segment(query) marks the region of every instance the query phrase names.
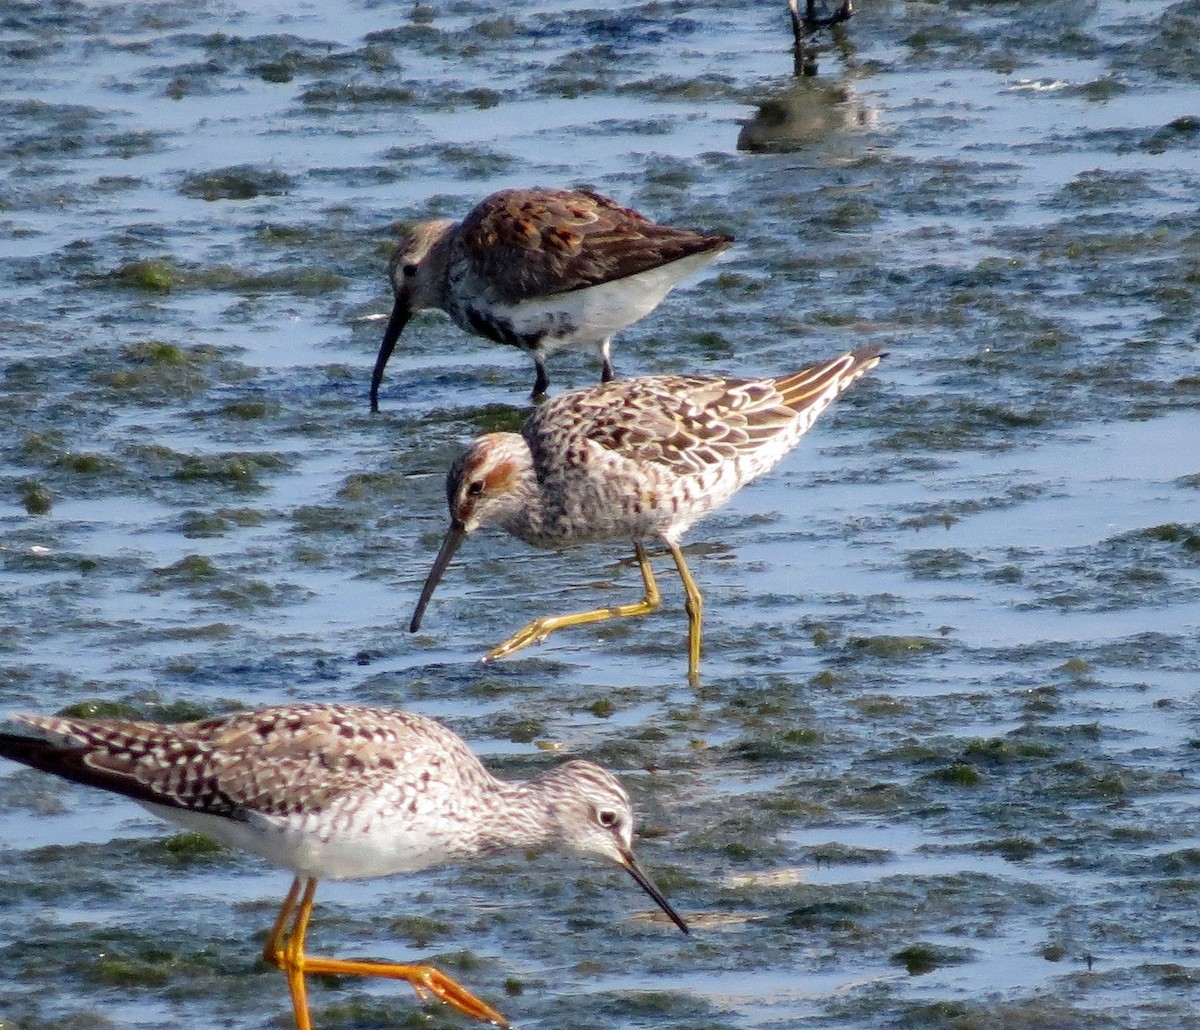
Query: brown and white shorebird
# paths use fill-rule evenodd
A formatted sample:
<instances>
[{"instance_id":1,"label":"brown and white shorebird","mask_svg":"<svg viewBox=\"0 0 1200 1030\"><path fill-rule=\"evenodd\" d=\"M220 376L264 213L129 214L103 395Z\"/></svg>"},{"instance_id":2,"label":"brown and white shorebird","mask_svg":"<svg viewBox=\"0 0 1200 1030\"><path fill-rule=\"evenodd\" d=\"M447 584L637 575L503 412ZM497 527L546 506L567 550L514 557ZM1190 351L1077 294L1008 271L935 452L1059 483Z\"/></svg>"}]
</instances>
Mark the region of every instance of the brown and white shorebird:
<instances>
[{"instance_id":1,"label":"brown and white shorebird","mask_svg":"<svg viewBox=\"0 0 1200 1030\"><path fill-rule=\"evenodd\" d=\"M370 392L371 411L377 411L379 385L398 338L412 315L423 308L441 308L459 327L497 342L519 347L530 354L537 370L532 397L544 397L549 385L545 362L555 351L572 346L589 346L601 354L604 383L612 379L611 336L649 314L679 281L712 261L733 242L729 235L703 233L658 224L596 192L574 189L514 188L492 194L472 209L462 221L432 220L419 223L392 256L388 271L396 299L373 370Z\"/></svg>"},{"instance_id":2,"label":"brown and white shorebird","mask_svg":"<svg viewBox=\"0 0 1200 1030\"><path fill-rule=\"evenodd\" d=\"M505 1017L433 966L336 959L307 954L305 942L317 881L378 877L478 859L510 851L560 850L606 860L623 867L683 932L688 927L636 862L631 846L634 819L628 796L613 774L587 761L569 761L525 782L502 781L489 773L459 737L434 719L390 709L347 705L295 704L177 724L22 715L11 718L25 733L0 733L0 756L138 801L155 815L294 872L295 879L264 946L264 959L287 974L297 1030L312 1030L304 978L310 974L378 976L408 981L422 1001L434 996L474 1019L507 1027Z\"/></svg>"},{"instance_id":3,"label":"brown and white shorebird","mask_svg":"<svg viewBox=\"0 0 1200 1030\"><path fill-rule=\"evenodd\" d=\"M883 355L879 346L867 346L785 377L752 380L670 375L640 377L568 392L538 407L517 433L490 433L476 438L453 464L446 479L451 524L419 598L409 629L416 633L433 592L463 539L481 526L495 524L526 543L547 549L618 539L632 540L646 592L641 602L534 620L484 656L484 661L505 657L561 628L652 612L661 601L645 549L645 540L661 540L670 551L684 586L689 624L689 680L697 680L700 660L702 599L678 546L682 534L698 519L728 501L739 488L778 464L837 396L879 363Z\"/></svg>"}]
</instances>

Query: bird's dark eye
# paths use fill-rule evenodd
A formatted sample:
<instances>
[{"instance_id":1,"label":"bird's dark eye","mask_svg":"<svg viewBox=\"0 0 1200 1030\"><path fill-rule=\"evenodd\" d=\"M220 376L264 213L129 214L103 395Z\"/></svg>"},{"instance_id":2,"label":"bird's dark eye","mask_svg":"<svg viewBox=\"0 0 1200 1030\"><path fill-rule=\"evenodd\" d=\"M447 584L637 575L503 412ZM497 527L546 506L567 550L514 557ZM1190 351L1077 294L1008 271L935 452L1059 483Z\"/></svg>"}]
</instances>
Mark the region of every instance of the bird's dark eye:
<instances>
[{"instance_id":1,"label":"bird's dark eye","mask_svg":"<svg viewBox=\"0 0 1200 1030\"><path fill-rule=\"evenodd\" d=\"M616 812L609 810L602 810L597 813L597 820L602 827L611 828L617 825L619 821L619 817Z\"/></svg>"},{"instance_id":2,"label":"bird's dark eye","mask_svg":"<svg viewBox=\"0 0 1200 1030\"><path fill-rule=\"evenodd\" d=\"M484 484L482 480L477 480L470 483L467 489L468 496L477 496L481 495L484 489Z\"/></svg>"},{"instance_id":3,"label":"bird's dark eye","mask_svg":"<svg viewBox=\"0 0 1200 1030\"><path fill-rule=\"evenodd\" d=\"M418 264L413 262L409 262L402 265L402 272L405 277L411 277L415 276L418 270Z\"/></svg>"}]
</instances>

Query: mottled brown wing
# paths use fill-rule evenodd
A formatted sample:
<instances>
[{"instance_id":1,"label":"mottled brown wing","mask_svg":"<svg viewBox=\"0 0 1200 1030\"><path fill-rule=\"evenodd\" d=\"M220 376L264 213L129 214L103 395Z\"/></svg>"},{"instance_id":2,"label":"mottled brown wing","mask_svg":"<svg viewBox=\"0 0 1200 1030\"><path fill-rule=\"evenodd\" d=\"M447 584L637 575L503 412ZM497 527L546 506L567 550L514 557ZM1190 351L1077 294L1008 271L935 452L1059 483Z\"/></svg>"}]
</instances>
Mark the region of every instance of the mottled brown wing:
<instances>
[{"instance_id":1,"label":"mottled brown wing","mask_svg":"<svg viewBox=\"0 0 1200 1030\"><path fill-rule=\"evenodd\" d=\"M732 380L708 377L650 376L608 384L574 396L582 399L570 416L578 421L579 431L586 439L635 462L659 465L680 476L692 475L734 459L788 428L796 416L783 402L771 380ZM574 395L566 394L561 399L570 401ZM555 401L542 407L551 408Z\"/></svg>"},{"instance_id":2,"label":"mottled brown wing","mask_svg":"<svg viewBox=\"0 0 1200 1030\"><path fill-rule=\"evenodd\" d=\"M752 454L776 441L791 443L806 430L835 398L882 359L881 347L868 346L779 379L739 380L710 377L652 376L612 383L564 395L543 405L530 420L575 427L575 433L634 462L660 465L675 475L691 475ZM533 441L539 435L536 431L525 435Z\"/></svg>"},{"instance_id":3,"label":"mottled brown wing","mask_svg":"<svg viewBox=\"0 0 1200 1030\"><path fill-rule=\"evenodd\" d=\"M143 722L28 716L14 718L46 739L0 735L0 754L89 786L99 787L143 802L240 819L250 814L285 815L298 810L319 811L332 799L353 791L373 792L394 778L398 756L412 757L411 770L425 761L433 769L449 747L466 748L446 731L405 734L402 712L374 726L360 719L345 719L337 706L293 706L243 713L175 726Z\"/></svg>"},{"instance_id":4,"label":"mottled brown wing","mask_svg":"<svg viewBox=\"0 0 1200 1030\"><path fill-rule=\"evenodd\" d=\"M12 720L38 733L38 737L3 734L0 738L0 755L76 782L126 796L135 800L228 816L236 816L237 802L223 795L214 780L206 774L205 748L175 736L169 727L151 723L112 720L96 721L52 717L18 715Z\"/></svg>"},{"instance_id":5,"label":"mottled brown wing","mask_svg":"<svg viewBox=\"0 0 1200 1030\"><path fill-rule=\"evenodd\" d=\"M495 289L499 299L512 304L532 296L543 296L575 290L627 277L700 252L724 249L732 242L731 236L706 234L660 225L600 194L583 190L511 189L491 195L474 208L460 226L464 254L473 255L474 273Z\"/></svg>"},{"instance_id":6,"label":"mottled brown wing","mask_svg":"<svg viewBox=\"0 0 1200 1030\"><path fill-rule=\"evenodd\" d=\"M466 750L460 741L436 724L422 719L422 732L408 732L408 725L417 718L396 711L372 720L366 710L336 706L292 706L246 714L235 721L214 720L213 750L220 758L214 775L222 793L248 811L271 815L319 812L336 799L355 794L374 796L396 780L397 762L403 762L406 778L419 791L452 748Z\"/></svg>"}]
</instances>

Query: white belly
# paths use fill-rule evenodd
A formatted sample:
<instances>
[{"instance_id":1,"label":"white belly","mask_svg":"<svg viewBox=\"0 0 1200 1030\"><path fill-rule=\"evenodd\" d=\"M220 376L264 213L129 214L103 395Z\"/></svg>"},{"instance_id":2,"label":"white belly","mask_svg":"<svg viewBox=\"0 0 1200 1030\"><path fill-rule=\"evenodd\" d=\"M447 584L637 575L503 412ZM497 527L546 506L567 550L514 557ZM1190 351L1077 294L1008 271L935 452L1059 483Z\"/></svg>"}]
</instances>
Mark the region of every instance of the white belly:
<instances>
[{"instance_id":1,"label":"white belly","mask_svg":"<svg viewBox=\"0 0 1200 1030\"><path fill-rule=\"evenodd\" d=\"M529 336L544 334L538 349L547 354L564 347L580 344L590 345L601 351L608 338L652 312L679 281L711 262L718 255L709 252L691 256L635 275L582 289L524 301L512 305L498 304L489 307L493 315L511 323L516 332Z\"/></svg>"},{"instance_id":2,"label":"white belly","mask_svg":"<svg viewBox=\"0 0 1200 1030\"><path fill-rule=\"evenodd\" d=\"M432 834L408 832L401 826L390 826L381 831L378 820L330 821L313 817L280 817L253 815L247 822L146 803L143 807L159 818L211 838L228 847L254 854L273 866L321 880L339 880L377 877L414 871L456 860L454 856Z\"/></svg>"}]
</instances>

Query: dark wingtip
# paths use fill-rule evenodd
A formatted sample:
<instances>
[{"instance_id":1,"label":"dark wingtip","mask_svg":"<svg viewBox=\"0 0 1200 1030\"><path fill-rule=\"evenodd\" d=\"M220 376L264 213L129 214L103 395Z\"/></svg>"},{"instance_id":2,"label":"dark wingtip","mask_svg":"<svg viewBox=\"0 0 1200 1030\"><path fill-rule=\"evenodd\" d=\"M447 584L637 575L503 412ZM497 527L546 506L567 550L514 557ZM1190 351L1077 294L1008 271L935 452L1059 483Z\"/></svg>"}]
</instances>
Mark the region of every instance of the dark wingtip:
<instances>
[{"instance_id":1,"label":"dark wingtip","mask_svg":"<svg viewBox=\"0 0 1200 1030\"><path fill-rule=\"evenodd\" d=\"M881 360L889 356L889 351L883 349L884 344L871 344L869 345L855 349L851 353L857 361L862 362L873 360Z\"/></svg>"}]
</instances>

